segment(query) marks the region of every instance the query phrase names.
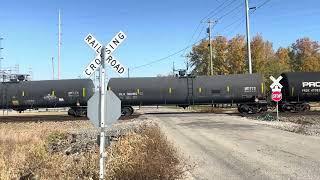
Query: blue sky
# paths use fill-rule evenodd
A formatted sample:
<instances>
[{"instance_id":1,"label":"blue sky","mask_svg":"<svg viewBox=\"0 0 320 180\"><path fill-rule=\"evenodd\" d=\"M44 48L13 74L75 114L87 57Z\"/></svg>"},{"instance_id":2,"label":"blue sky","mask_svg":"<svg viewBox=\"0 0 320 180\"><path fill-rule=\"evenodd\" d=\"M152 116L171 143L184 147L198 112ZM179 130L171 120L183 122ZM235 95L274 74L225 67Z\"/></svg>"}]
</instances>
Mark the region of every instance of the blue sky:
<instances>
[{"instance_id":1,"label":"blue sky","mask_svg":"<svg viewBox=\"0 0 320 180\"><path fill-rule=\"evenodd\" d=\"M78 78L86 66L95 55L92 49L87 46L83 40L88 33L92 33L100 42L106 43L120 30L126 33L128 37L120 47L115 51L114 56L120 60L123 65L130 68L130 76L155 76L159 74L167 74L171 71L173 60L177 68L184 68L185 59L181 53L160 62L140 68L133 68L161 58L180 50L201 38L206 37L205 31L199 32L207 24L201 23L192 40L191 38L202 18L221 4L224 0L199 0L195 1L173 0L150 1L146 0L126 1L115 1L97 0L93 1L77 0L50 0L3 0L0 7L0 36L4 38L2 42L3 49L2 54L4 58L2 66L8 67L20 64L20 72L27 72L29 67L32 67L34 79L52 79L51 56L57 60L58 11L60 7L62 19L61 78ZM251 36L261 32L264 38L272 42L275 48L289 45L299 38L306 36L318 41L320 40L320 0L297 1L289 0L272 0L251 14ZM244 15L244 6L239 7L219 21L213 29L215 35L223 35L232 36L245 33L245 24L242 20L234 21ZM217 12L213 18L219 17L241 4L245 0L239 0ZM266 0L249 0L251 6L262 4ZM109 74L112 78L118 76L109 70ZM228 29L224 28L236 21Z\"/></svg>"}]
</instances>

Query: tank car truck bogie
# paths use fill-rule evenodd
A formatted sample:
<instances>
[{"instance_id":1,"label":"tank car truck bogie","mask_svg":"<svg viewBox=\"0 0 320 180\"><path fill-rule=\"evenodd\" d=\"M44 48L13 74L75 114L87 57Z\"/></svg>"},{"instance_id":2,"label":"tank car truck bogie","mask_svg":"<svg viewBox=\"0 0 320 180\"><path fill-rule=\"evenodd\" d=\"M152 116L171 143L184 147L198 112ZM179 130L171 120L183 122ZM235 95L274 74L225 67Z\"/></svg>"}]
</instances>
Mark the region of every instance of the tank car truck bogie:
<instances>
[{"instance_id":1,"label":"tank car truck bogie","mask_svg":"<svg viewBox=\"0 0 320 180\"><path fill-rule=\"evenodd\" d=\"M72 106L74 107L70 107L70 109L68 111L68 115L76 117L82 117L87 116L87 107L85 106Z\"/></svg>"},{"instance_id":2,"label":"tank car truck bogie","mask_svg":"<svg viewBox=\"0 0 320 180\"><path fill-rule=\"evenodd\" d=\"M238 110L240 113L247 114L253 114L265 112L268 110L268 106L266 102L262 102L264 103L252 103L238 104Z\"/></svg>"},{"instance_id":3,"label":"tank car truck bogie","mask_svg":"<svg viewBox=\"0 0 320 180\"><path fill-rule=\"evenodd\" d=\"M306 112L310 111L310 105L306 102L281 102L279 105L279 111L282 112Z\"/></svg>"},{"instance_id":4,"label":"tank car truck bogie","mask_svg":"<svg viewBox=\"0 0 320 180\"><path fill-rule=\"evenodd\" d=\"M124 106L122 107L121 108L121 115L124 116L129 116L133 114L134 110L132 107L133 106Z\"/></svg>"}]
</instances>

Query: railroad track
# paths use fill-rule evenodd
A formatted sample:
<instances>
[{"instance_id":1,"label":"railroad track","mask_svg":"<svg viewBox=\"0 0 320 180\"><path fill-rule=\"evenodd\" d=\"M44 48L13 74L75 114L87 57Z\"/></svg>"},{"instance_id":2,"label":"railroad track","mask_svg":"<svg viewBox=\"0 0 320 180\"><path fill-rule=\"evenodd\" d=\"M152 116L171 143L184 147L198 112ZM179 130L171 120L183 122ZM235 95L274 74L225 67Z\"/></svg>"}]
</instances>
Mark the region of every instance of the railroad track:
<instances>
[{"instance_id":1,"label":"railroad track","mask_svg":"<svg viewBox=\"0 0 320 180\"><path fill-rule=\"evenodd\" d=\"M74 117L66 115L38 115L34 114L36 115L16 115L4 116L0 116L0 123L5 123L12 122L16 123L31 122L49 122L47 121L56 122L71 121L88 120L88 118L86 117ZM196 114L201 113L210 115L211 114L226 114L253 118L264 115L269 114L273 116L277 116L275 112L270 112L254 114L243 114L236 112L163 112L159 113L155 112L145 113L147 114L187 114L185 115ZM281 117L287 117L308 116L319 116L320 119L320 111L311 111L309 112L301 112L297 113L285 112L280 112L279 115ZM128 120L136 118L140 116L142 114L136 114L126 117L121 117L120 120Z\"/></svg>"},{"instance_id":2,"label":"railroad track","mask_svg":"<svg viewBox=\"0 0 320 180\"><path fill-rule=\"evenodd\" d=\"M320 111L310 111L308 112L279 112L279 116L284 117L301 116L319 116L320 119ZM241 116L246 117L257 117L262 115L269 114L275 116L276 116L276 112L265 112L265 113L249 114L240 114Z\"/></svg>"},{"instance_id":3,"label":"railroad track","mask_svg":"<svg viewBox=\"0 0 320 180\"><path fill-rule=\"evenodd\" d=\"M24 116L21 115L17 116L0 116L0 123L5 123L12 122L16 123L33 122L44 122L51 121L56 122L71 121L88 120L88 118L86 117L73 117L66 115L28 115Z\"/></svg>"}]
</instances>

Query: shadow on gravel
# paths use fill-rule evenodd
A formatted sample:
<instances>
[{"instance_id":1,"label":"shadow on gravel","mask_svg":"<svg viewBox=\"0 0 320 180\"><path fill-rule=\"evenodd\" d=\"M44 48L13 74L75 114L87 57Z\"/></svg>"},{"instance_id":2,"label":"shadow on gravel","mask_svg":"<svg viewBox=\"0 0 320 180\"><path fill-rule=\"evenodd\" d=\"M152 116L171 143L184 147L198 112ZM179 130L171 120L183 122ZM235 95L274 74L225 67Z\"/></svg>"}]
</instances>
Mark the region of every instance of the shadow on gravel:
<instances>
[{"instance_id":1,"label":"shadow on gravel","mask_svg":"<svg viewBox=\"0 0 320 180\"><path fill-rule=\"evenodd\" d=\"M51 121L58 122L68 121L72 121L89 120L87 117L74 117L66 115L36 115L32 116L29 115L25 116L0 116L0 123L5 123L12 122L16 123L33 122L47 122ZM121 120L129 120L137 118L142 114L134 114L134 115L123 117L122 116L118 119Z\"/></svg>"},{"instance_id":2,"label":"shadow on gravel","mask_svg":"<svg viewBox=\"0 0 320 180\"><path fill-rule=\"evenodd\" d=\"M71 121L84 120L88 120L88 118L86 117L73 117L66 115L38 115L34 116L0 116L0 123L15 122L13 123L31 122L37 122L52 121L56 121L60 122L65 121Z\"/></svg>"},{"instance_id":3,"label":"shadow on gravel","mask_svg":"<svg viewBox=\"0 0 320 180\"><path fill-rule=\"evenodd\" d=\"M221 122L205 121L195 121L197 122L180 123L176 125L187 127L193 128L208 129L216 129L233 130L253 130L255 129L255 125L239 124L229 124Z\"/></svg>"},{"instance_id":4,"label":"shadow on gravel","mask_svg":"<svg viewBox=\"0 0 320 180\"><path fill-rule=\"evenodd\" d=\"M240 116L241 114L237 112L213 112L215 113L211 112L150 112L148 113L144 113L147 114L151 114L149 115L156 114L217 114L232 115L238 115Z\"/></svg>"},{"instance_id":5,"label":"shadow on gravel","mask_svg":"<svg viewBox=\"0 0 320 180\"><path fill-rule=\"evenodd\" d=\"M129 120L134 119L140 117L141 114L132 114L134 115L126 116L122 116L118 119L121 120Z\"/></svg>"}]
</instances>

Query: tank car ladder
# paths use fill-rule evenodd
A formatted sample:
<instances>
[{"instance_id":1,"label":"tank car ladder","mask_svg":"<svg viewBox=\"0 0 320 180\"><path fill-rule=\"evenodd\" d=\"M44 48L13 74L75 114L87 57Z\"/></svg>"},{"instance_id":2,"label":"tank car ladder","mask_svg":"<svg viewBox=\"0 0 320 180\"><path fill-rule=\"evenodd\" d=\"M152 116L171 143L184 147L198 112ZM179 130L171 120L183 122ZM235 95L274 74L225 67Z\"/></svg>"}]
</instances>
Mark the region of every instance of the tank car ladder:
<instances>
[{"instance_id":1,"label":"tank car ladder","mask_svg":"<svg viewBox=\"0 0 320 180\"><path fill-rule=\"evenodd\" d=\"M194 87L193 89L194 85L194 77L187 77L187 98L189 105L193 105L194 103Z\"/></svg>"}]
</instances>

